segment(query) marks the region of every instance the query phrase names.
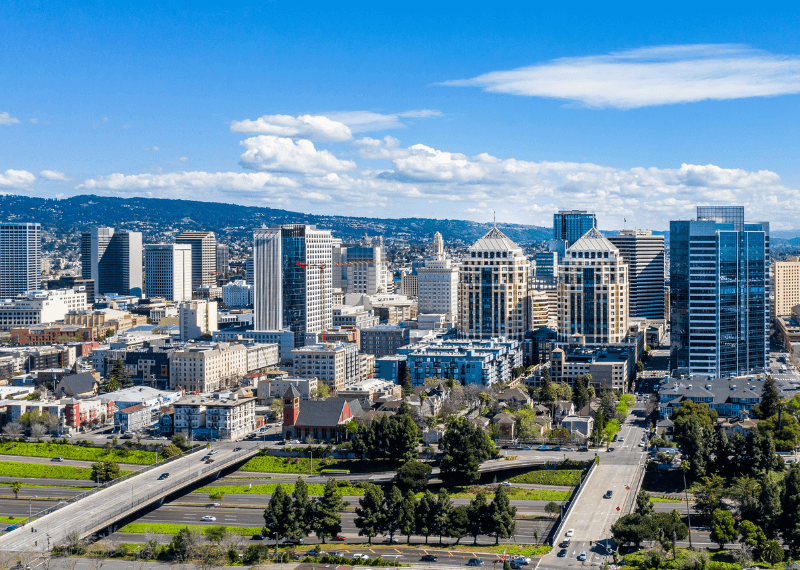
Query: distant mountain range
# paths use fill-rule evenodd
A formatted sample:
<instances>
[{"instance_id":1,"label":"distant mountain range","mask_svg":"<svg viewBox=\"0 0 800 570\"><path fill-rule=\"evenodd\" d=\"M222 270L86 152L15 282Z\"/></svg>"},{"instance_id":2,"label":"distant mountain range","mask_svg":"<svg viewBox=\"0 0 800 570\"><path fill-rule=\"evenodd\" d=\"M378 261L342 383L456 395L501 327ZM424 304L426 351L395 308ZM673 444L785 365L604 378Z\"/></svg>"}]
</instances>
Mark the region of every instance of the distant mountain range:
<instances>
[{"instance_id":1,"label":"distant mountain range","mask_svg":"<svg viewBox=\"0 0 800 570\"><path fill-rule=\"evenodd\" d=\"M388 219L314 215L277 209L208 202L135 197L126 199L91 195L82 195L59 200L16 195L0 196L0 220L40 222L44 228L60 233L71 233L99 225L121 228L128 227L144 233L145 240L171 230L207 230L229 235L233 238L244 237L255 228L281 223L296 223L315 224L319 227L333 230L335 236L346 240L356 239L365 234L404 239L414 242L430 240L436 231L441 232L446 240L470 243L483 235L491 228L491 224L459 220L441 220L425 218ZM550 239L552 230L541 226L498 223L498 227L511 239L520 243L538 243Z\"/></svg>"}]
</instances>

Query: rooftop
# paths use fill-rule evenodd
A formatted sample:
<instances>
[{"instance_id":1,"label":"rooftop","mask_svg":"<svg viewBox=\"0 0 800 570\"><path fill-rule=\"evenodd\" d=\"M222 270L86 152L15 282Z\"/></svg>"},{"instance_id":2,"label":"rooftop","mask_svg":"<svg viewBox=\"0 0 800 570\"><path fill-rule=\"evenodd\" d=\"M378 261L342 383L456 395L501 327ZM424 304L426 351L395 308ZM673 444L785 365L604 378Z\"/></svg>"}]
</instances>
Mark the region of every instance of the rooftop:
<instances>
[{"instance_id":1,"label":"rooftop","mask_svg":"<svg viewBox=\"0 0 800 570\"><path fill-rule=\"evenodd\" d=\"M506 236L497 228L493 226L487 233L468 248L468 251L513 251L522 254L522 250L519 246Z\"/></svg>"},{"instance_id":2,"label":"rooftop","mask_svg":"<svg viewBox=\"0 0 800 570\"><path fill-rule=\"evenodd\" d=\"M579 251L606 251L618 253L618 248L595 228L591 228L577 241L568 248L566 252Z\"/></svg>"}]
</instances>

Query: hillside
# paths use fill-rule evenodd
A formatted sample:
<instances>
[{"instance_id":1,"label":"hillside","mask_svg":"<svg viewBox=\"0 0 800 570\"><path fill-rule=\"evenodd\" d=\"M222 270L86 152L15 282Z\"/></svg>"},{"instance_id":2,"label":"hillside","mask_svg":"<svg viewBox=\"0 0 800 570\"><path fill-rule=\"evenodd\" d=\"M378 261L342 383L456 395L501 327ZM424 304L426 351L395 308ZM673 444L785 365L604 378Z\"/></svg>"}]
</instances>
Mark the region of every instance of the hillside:
<instances>
[{"instance_id":1,"label":"hillside","mask_svg":"<svg viewBox=\"0 0 800 570\"><path fill-rule=\"evenodd\" d=\"M425 218L386 219L314 215L275 209L220 203L150 198L118 198L84 195L58 200L16 195L0 196L0 219L11 221L39 221L45 229L61 233L72 233L97 225L105 225L119 228L128 227L144 233L146 239L171 230L209 230L235 237L243 237L255 228L281 223L306 223L333 230L336 236L345 239L359 237L365 233L415 241L428 241L435 231L441 231L446 241L461 241L469 243L483 235L492 225L460 220L440 220ZM512 239L520 243L540 242L550 238L551 230L547 228L514 224L497 224L500 229Z\"/></svg>"}]
</instances>

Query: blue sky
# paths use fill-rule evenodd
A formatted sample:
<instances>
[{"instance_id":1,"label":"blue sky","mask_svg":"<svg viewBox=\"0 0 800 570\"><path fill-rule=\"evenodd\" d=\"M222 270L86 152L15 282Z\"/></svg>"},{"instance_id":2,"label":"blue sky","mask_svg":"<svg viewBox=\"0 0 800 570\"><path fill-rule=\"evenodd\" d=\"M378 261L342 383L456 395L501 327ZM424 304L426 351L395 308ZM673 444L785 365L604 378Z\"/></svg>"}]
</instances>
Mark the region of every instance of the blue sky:
<instances>
[{"instance_id":1,"label":"blue sky","mask_svg":"<svg viewBox=\"0 0 800 570\"><path fill-rule=\"evenodd\" d=\"M272 2L244 3L175 3L3 2L0 13L0 191L48 197L90 193L118 196L172 197L262 205L306 212L391 217L412 216L490 220L494 209L500 221L549 225L557 208L587 208L597 212L601 228L640 227L666 230L670 219L691 217L695 204L744 204L751 219L768 219L776 230L798 228L800 177L800 12L673 3L653 8L633 3L610 10L601 2L548 7L540 4L403 3L381 8L374 3Z\"/></svg>"}]
</instances>

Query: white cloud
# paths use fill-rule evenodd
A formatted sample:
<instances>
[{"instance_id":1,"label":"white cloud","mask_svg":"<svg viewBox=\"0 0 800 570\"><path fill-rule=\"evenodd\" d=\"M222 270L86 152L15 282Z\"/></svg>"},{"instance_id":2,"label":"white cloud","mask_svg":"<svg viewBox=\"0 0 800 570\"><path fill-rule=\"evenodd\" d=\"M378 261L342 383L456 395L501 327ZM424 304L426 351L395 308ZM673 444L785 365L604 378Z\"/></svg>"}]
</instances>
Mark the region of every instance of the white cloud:
<instances>
[{"instance_id":1,"label":"white cloud","mask_svg":"<svg viewBox=\"0 0 800 570\"><path fill-rule=\"evenodd\" d=\"M155 151L159 151L161 149L157 146L155 146L151 148L153 149L151 150Z\"/></svg>"},{"instance_id":2,"label":"white cloud","mask_svg":"<svg viewBox=\"0 0 800 570\"><path fill-rule=\"evenodd\" d=\"M777 55L741 45L727 44L650 46L649 47L593 56L561 58L544 63L512 70L490 72L471 79L448 81L443 85L481 87L490 92L561 99L579 103L590 107L623 109L689 102L771 96L800 93L800 55Z\"/></svg>"},{"instance_id":3,"label":"white cloud","mask_svg":"<svg viewBox=\"0 0 800 570\"><path fill-rule=\"evenodd\" d=\"M33 124L37 124L38 123L38 119L34 118L29 119L29 122Z\"/></svg>"},{"instance_id":4,"label":"white cloud","mask_svg":"<svg viewBox=\"0 0 800 570\"><path fill-rule=\"evenodd\" d=\"M70 179L67 175L58 171L50 170L44 170L39 172L40 176L48 180L57 181L69 181Z\"/></svg>"},{"instance_id":5,"label":"white cloud","mask_svg":"<svg viewBox=\"0 0 800 570\"><path fill-rule=\"evenodd\" d=\"M180 157L177 159L181 162L185 162L188 161L188 158L184 156L185 157Z\"/></svg>"},{"instance_id":6,"label":"white cloud","mask_svg":"<svg viewBox=\"0 0 800 570\"><path fill-rule=\"evenodd\" d=\"M296 117L285 115L265 115L255 120L232 121L230 129L234 132L249 134L272 135L276 136L308 139L314 141L327 142L346 141L352 139L352 134L349 128L344 123L322 116L303 115Z\"/></svg>"},{"instance_id":7,"label":"white cloud","mask_svg":"<svg viewBox=\"0 0 800 570\"><path fill-rule=\"evenodd\" d=\"M373 131L398 128L403 128L406 126L401 120L401 118L429 118L443 115L439 110L421 109L423 110L413 110L400 113L390 114L383 114L370 111L361 111L339 112L326 113L327 116L348 126L353 133Z\"/></svg>"},{"instance_id":8,"label":"white cloud","mask_svg":"<svg viewBox=\"0 0 800 570\"><path fill-rule=\"evenodd\" d=\"M3 112L1 113L0 114L0 125L6 125L14 123L19 123L19 119L11 117L8 112Z\"/></svg>"},{"instance_id":9,"label":"white cloud","mask_svg":"<svg viewBox=\"0 0 800 570\"><path fill-rule=\"evenodd\" d=\"M244 140L240 144L247 149L241 156L240 163L244 167L256 170L263 170L288 173L298 173L310 175L322 175L332 172L340 172L354 169L356 165L351 161L337 159L332 153L326 150L316 150L313 143L302 138L296 142L289 138L262 135Z\"/></svg>"},{"instance_id":10,"label":"white cloud","mask_svg":"<svg viewBox=\"0 0 800 570\"><path fill-rule=\"evenodd\" d=\"M0 188L17 189L27 189L35 182L36 178L32 173L24 170L19 170L8 169L4 173L0 173Z\"/></svg>"}]
</instances>

